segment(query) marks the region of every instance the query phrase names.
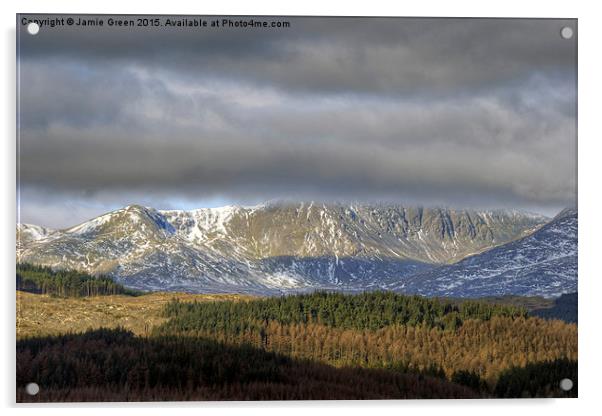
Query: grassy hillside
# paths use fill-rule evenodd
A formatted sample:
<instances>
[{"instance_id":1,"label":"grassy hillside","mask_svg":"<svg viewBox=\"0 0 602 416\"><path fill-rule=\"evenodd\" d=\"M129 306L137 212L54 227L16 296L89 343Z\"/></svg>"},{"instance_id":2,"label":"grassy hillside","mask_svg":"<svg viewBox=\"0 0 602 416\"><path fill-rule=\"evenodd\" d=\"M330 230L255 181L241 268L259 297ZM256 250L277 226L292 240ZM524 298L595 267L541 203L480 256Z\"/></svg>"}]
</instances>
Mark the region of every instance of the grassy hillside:
<instances>
[{"instance_id":1,"label":"grassy hillside","mask_svg":"<svg viewBox=\"0 0 602 416\"><path fill-rule=\"evenodd\" d=\"M17 338L65 334L71 332L82 332L88 329L123 327L138 335L144 335L149 332L152 327L165 321L162 310L167 303L175 299L185 302L192 301L202 302L211 301L250 299L241 295L204 295L177 293L151 293L138 296L117 295L105 296L63 298L49 295L42 295L25 292L17 291Z\"/></svg>"}]
</instances>

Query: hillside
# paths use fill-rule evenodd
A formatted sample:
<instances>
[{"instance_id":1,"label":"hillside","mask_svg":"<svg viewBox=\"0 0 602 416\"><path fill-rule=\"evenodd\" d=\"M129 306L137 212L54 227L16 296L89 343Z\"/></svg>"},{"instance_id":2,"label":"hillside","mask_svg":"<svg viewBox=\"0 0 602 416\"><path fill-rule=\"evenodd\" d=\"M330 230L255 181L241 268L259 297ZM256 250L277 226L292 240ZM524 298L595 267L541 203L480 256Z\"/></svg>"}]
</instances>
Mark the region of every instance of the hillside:
<instances>
[{"instance_id":1,"label":"hillside","mask_svg":"<svg viewBox=\"0 0 602 416\"><path fill-rule=\"evenodd\" d=\"M98 330L80 334L17 341L17 385L21 386L34 379L44 387L36 397L25 394L24 389L17 389L17 402L155 401L246 400L424 399L459 398L477 398L480 394L466 387L433 377L362 368L337 368L316 362L296 359L249 346L230 346L208 339L193 339L182 337L141 338L122 330ZM44 363L50 360L61 368L69 369L70 376L44 371Z\"/></svg>"},{"instance_id":2,"label":"hillside","mask_svg":"<svg viewBox=\"0 0 602 416\"><path fill-rule=\"evenodd\" d=\"M353 291L381 288L400 282L408 276L431 268L436 264L447 263L527 235L545 223L545 217L514 211L463 211L435 208L410 208L394 205L355 205L302 203L296 204L281 202L252 207L236 207L210 208L191 211L161 211L134 205L106 214L74 227L62 230L53 230L22 224L17 227L17 256L19 261L110 275L129 287L147 290L189 291L209 293L246 293L265 294L322 288L334 288Z\"/></svg>"},{"instance_id":3,"label":"hillside","mask_svg":"<svg viewBox=\"0 0 602 416\"><path fill-rule=\"evenodd\" d=\"M558 378L569 377L577 381L577 326L559 321L528 317L525 310L514 306L490 304L473 300L458 302L379 292L354 295L331 293L250 299L205 295L170 295L112 296L62 298L20 292L18 317L37 319L39 325L27 334L19 333L17 344L17 401L100 401L210 400L457 398L496 397L577 397L577 388L565 393L558 388ZM37 396L27 396L22 387L32 379L45 386ZM137 336L122 327L136 331Z\"/></svg>"},{"instance_id":4,"label":"hillside","mask_svg":"<svg viewBox=\"0 0 602 416\"><path fill-rule=\"evenodd\" d=\"M549 319L559 319L567 322L576 323L578 322L578 293L568 293L570 294L565 294L554 300L554 302L552 306L545 308L539 308L531 311L531 315Z\"/></svg>"},{"instance_id":5,"label":"hillside","mask_svg":"<svg viewBox=\"0 0 602 416\"><path fill-rule=\"evenodd\" d=\"M515 241L494 248L477 255L471 256L452 265L446 265L421 273L417 273L393 288L408 293L415 293L430 296L463 297L480 297L509 295L556 297L563 294L577 291L577 238L578 220L576 211L566 210L542 227L530 235Z\"/></svg>"},{"instance_id":6,"label":"hillside","mask_svg":"<svg viewBox=\"0 0 602 416\"><path fill-rule=\"evenodd\" d=\"M123 327L137 335L147 335L154 326L163 323L166 319L163 314L163 308L172 300L205 302L210 301L238 300L249 299L240 295L206 295L175 293L151 293L138 296L117 295L61 298L55 296L34 294L26 292L16 291L17 318L16 329L17 339L43 336L58 335L73 332L83 332L90 329Z\"/></svg>"},{"instance_id":7,"label":"hillside","mask_svg":"<svg viewBox=\"0 0 602 416\"><path fill-rule=\"evenodd\" d=\"M166 304L166 313L169 319L152 331L155 336L189 336L213 339L235 345L250 344L267 350L295 357L315 360L337 366L357 366L375 368L395 368L404 372L425 372L451 378L458 371L471 371L493 386L500 374L514 366L523 366L528 363L567 358L573 360L577 358L577 325L528 317L524 309L511 306L503 306L470 300L459 304L419 297L398 295L390 292L374 292L369 294L347 295L336 293L319 293L261 299L238 303L184 303L176 301Z\"/></svg>"}]
</instances>

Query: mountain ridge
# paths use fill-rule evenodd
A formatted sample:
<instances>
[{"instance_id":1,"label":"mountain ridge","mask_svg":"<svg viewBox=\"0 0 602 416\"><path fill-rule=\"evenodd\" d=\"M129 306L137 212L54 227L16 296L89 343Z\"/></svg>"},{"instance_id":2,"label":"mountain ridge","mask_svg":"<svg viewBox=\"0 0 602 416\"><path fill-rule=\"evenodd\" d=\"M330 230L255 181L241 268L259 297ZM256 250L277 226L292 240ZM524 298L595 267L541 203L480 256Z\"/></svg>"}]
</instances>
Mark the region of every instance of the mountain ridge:
<instances>
[{"instance_id":1,"label":"mountain ridge","mask_svg":"<svg viewBox=\"0 0 602 416\"><path fill-rule=\"evenodd\" d=\"M80 269L90 272L111 274L126 285L141 289L188 288L195 291L202 290L285 290L348 286L355 289L386 286L406 276L442 263L451 263L473 253L518 239L533 232L547 222L547 217L517 211L489 210L456 210L441 208L407 207L391 204L340 204L271 202L251 207L233 206L192 210L159 210L138 205L131 205L99 216L83 223L60 230L22 224L17 226L17 260L52 266Z\"/></svg>"}]
</instances>

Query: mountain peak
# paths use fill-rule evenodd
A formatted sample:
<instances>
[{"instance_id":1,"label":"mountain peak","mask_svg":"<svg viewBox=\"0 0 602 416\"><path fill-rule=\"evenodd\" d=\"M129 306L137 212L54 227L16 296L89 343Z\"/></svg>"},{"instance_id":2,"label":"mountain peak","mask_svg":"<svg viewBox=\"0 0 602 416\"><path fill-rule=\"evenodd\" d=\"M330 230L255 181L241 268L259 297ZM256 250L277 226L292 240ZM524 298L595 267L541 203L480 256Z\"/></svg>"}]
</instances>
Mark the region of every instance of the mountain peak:
<instances>
[{"instance_id":1,"label":"mountain peak","mask_svg":"<svg viewBox=\"0 0 602 416\"><path fill-rule=\"evenodd\" d=\"M154 208L147 207L137 204L131 204L124 207L123 210L130 211L145 212Z\"/></svg>"}]
</instances>

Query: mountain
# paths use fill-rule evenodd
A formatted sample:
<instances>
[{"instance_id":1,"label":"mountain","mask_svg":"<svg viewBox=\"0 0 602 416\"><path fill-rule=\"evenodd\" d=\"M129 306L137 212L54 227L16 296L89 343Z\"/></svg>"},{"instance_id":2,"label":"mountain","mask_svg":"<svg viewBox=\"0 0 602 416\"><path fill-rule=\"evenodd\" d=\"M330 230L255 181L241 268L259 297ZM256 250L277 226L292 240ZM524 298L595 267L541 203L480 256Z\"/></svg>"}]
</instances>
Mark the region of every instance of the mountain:
<instances>
[{"instance_id":1,"label":"mountain","mask_svg":"<svg viewBox=\"0 0 602 416\"><path fill-rule=\"evenodd\" d=\"M452 265L445 265L410 277L394 288L409 293L415 293L430 296L472 297L496 296L508 294L531 296L555 297L563 294L577 291L577 237L578 219L576 210L564 210L548 223L530 235L520 239L467 258Z\"/></svg>"},{"instance_id":2,"label":"mountain","mask_svg":"<svg viewBox=\"0 0 602 416\"><path fill-rule=\"evenodd\" d=\"M134 205L108 213L76 226L61 230L53 230L21 223L17 228L17 261L46 265L58 268L74 268L93 273L107 273L128 286L138 289L260 293L321 288L339 288L349 290L363 290L394 285L413 274L431 269L436 265L451 263L472 254L524 237L546 223L547 218L517 211L473 211L436 208L413 208L389 204L371 205L357 205L275 202L253 207L232 206L184 211L165 211Z\"/></svg>"}]
</instances>

